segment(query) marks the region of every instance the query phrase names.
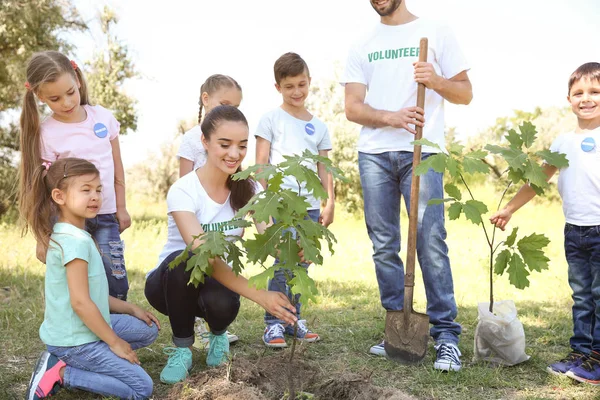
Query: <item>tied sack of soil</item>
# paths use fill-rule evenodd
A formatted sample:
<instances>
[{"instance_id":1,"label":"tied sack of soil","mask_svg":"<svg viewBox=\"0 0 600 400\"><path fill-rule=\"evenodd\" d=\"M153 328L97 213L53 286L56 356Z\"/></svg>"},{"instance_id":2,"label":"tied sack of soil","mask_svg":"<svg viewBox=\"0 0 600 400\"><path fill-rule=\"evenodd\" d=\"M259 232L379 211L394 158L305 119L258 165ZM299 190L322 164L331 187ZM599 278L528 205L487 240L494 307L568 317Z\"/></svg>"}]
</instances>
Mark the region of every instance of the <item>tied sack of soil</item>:
<instances>
[{"instance_id":1,"label":"tied sack of soil","mask_svg":"<svg viewBox=\"0 0 600 400\"><path fill-rule=\"evenodd\" d=\"M489 303L478 303L478 323L475 331L474 348L474 362L482 361L505 366L512 366L527 361L530 357L525 352L525 335L523 326L517 316L516 306L512 300L494 302L493 313L489 311Z\"/></svg>"}]
</instances>

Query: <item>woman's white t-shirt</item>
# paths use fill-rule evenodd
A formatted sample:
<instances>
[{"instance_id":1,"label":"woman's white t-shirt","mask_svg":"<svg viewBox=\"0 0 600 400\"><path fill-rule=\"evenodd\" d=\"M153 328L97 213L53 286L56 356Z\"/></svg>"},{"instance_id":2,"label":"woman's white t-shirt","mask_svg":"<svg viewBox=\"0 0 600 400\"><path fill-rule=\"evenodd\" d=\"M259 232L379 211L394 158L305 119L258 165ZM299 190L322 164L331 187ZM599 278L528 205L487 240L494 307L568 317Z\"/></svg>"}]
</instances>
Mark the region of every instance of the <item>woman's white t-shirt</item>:
<instances>
[{"instance_id":1,"label":"woman's white t-shirt","mask_svg":"<svg viewBox=\"0 0 600 400\"><path fill-rule=\"evenodd\" d=\"M235 212L231 206L229 196L223 204L218 203L211 199L198 178L195 170L178 179L171 187L167 195L168 229L167 242L160 253L156 267L147 274L147 276L161 264L164 259L174 252L185 249L186 245L172 216L171 212L184 211L194 213L204 232L213 231L222 231L227 235L234 235L241 236L243 232L242 228L233 227L229 224L234 220ZM255 193L262 191L262 186L256 181Z\"/></svg>"},{"instance_id":2,"label":"woman's white t-shirt","mask_svg":"<svg viewBox=\"0 0 600 400\"><path fill-rule=\"evenodd\" d=\"M202 132L199 124L190 129L183 136L177 155L178 158L183 158L192 161L194 170L202 166L206 163L206 152L202 144L201 139Z\"/></svg>"}]
</instances>

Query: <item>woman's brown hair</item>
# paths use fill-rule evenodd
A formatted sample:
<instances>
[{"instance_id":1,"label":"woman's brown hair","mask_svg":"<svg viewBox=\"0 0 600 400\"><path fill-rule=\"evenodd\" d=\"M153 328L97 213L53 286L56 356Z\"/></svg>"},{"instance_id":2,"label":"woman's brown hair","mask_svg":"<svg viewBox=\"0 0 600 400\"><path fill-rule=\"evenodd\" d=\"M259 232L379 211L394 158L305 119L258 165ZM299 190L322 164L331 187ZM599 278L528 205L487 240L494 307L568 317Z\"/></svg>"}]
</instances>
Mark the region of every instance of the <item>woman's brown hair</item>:
<instances>
[{"instance_id":1,"label":"woman's brown hair","mask_svg":"<svg viewBox=\"0 0 600 400\"><path fill-rule=\"evenodd\" d=\"M68 73L80 84L80 105L90 104L85 80L81 70L62 53L55 51L46 51L33 54L26 68L27 82L20 120L20 148L21 152L19 190L19 207L21 215L26 216L30 205L35 202L33 187L34 174L42 165L41 151L41 125L38 104L36 97L42 84L50 82L56 82L63 74ZM27 230L27 219L24 234Z\"/></svg>"},{"instance_id":2,"label":"woman's brown hair","mask_svg":"<svg viewBox=\"0 0 600 400\"><path fill-rule=\"evenodd\" d=\"M202 133L209 142L212 135L220 124L225 121L236 122L240 122L248 126L247 120L241 111L235 107L228 105L222 105L214 108L207 114L202 122L201 127ZM255 193L256 182L251 178L240 180L233 180L230 175L227 180L227 187L231 190L230 199L230 203L232 208L237 211L245 206ZM241 167L238 167L237 172L241 172Z\"/></svg>"}]
</instances>

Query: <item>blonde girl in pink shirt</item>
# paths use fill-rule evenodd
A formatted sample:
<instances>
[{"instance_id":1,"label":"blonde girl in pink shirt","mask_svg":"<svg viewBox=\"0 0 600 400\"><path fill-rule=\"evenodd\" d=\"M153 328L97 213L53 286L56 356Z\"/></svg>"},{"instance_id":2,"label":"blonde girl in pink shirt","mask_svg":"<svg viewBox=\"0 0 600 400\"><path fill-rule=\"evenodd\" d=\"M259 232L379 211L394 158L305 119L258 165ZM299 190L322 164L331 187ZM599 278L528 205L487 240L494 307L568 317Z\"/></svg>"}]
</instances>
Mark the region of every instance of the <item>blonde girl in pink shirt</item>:
<instances>
[{"instance_id":1,"label":"blonde girl in pink shirt","mask_svg":"<svg viewBox=\"0 0 600 400\"><path fill-rule=\"evenodd\" d=\"M80 68L62 53L54 51L45 51L34 54L28 62L26 88L20 121L21 133L20 141L21 149L21 205L27 204L34 194L31 187L33 173L41 164L50 165L58 159L70 157L81 158L92 162L99 170L103 188L103 204L97 216L86 220L86 229L94 237L100 249L109 284L109 295L126 301L129 288L123 253L123 243L119 234L131 225L131 219L126 209L124 173L118 137L120 125L111 112L98 105L90 105L85 79ZM41 121L38 108L38 100L46 104L53 113ZM39 242L36 253L39 260L45 262L46 248ZM27 222L32 211L21 207L21 214Z\"/></svg>"}]
</instances>

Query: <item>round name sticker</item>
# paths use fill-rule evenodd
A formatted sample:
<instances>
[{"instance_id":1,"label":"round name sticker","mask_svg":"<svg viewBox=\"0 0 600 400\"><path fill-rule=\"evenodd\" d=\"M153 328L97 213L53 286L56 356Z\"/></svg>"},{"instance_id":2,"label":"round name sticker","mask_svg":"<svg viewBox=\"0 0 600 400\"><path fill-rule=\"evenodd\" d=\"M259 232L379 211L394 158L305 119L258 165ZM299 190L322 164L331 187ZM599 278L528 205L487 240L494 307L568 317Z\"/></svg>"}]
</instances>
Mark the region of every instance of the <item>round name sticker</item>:
<instances>
[{"instance_id":1,"label":"round name sticker","mask_svg":"<svg viewBox=\"0 0 600 400\"><path fill-rule=\"evenodd\" d=\"M102 138L106 137L108 133L108 129L107 128L104 124L100 123L96 123L93 128L95 134L98 138Z\"/></svg>"},{"instance_id":2,"label":"round name sticker","mask_svg":"<svg viewBox=\"0 0 600 400\"><path fill-rule=\"evenodd\" d=\"M308 122L305 126L305 130L307 134L312 136L315 132L316 130L313 124L309 123Z\"/></svg>"},{"instance_id":3,"label":"round name sticker","mask_svg":"<svg viewBox=\"0 0 600 400\"><path fill-rule=\"evenodd\" d=\"M596 146L594 138L590 137L586 137L581 143L581 149L585 152L590 152L594 150Z\"/></svg>"}]
</instances>

